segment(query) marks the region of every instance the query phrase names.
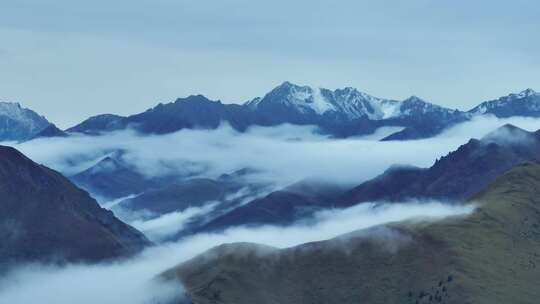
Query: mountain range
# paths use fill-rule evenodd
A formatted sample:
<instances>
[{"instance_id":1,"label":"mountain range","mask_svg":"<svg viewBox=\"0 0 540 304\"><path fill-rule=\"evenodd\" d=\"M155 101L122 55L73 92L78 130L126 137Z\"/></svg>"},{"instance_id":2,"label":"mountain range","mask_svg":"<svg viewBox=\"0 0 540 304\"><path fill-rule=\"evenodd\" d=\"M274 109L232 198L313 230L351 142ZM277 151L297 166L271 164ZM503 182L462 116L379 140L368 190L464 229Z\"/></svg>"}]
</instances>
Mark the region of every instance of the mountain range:
<instances>
[{"instance_id":1,"label":"mountain range","mask_svg":"<svg viewBox=\"0 0 540 304\"><path fill-rule=\"evenodd\" d=\"M168 133L187 128L215 129L225 122L241 133L251 126L273 126L286 123L296 125L313 125L318 127L319 132L336 137L345 137L370 134L379 128L387 126L400 127L404 129L388 136L382 140L399 140L423 138L434 136L450 126L469 120L478 115L494 115L498 117L524 116L533 117L540 117L540 94L529 89L517 94L513 94L494 100L484 102L469 111L462 111L439 106L415 96L400 101L375 97L349 87L335 90L296 85L286 81L262 97L255 98L242 104L224 104L219 101L212 101L200 94L178 99L174 103L160 104L142 113L124 117L108 114L93 117L65 131L93 134L123 129L130 127L143 133L160 134Z\"/></svg>"},{"instance_id":2,"label":"mountain range","mask_svg":"<svg viewBox=\"0 0 540 304\"><path fill-rule=\"evenodd\" d=\"M286 81L262 97L258 97L241 104L225 104L220 101L213 101L200 94L178 99L173 103L160 104L141 113L132 115L126 117L112 114L104 114L91 117L80 123L63 131L51 125L46 119L32 111L13 103L0 103L0 140L25 140L45 136L63 136L70 133L81 133L95 135L117 130L132 128L144 134L162 134L174 132L183 129L215 129L223 123L227 123L238 131L243 132L252 126L273 126L286 123L296 125L312 125L317 127L320 133L336 137L347 137L371 134L378 128L388 126L404 128L402 130L390 135L382 140L400 140L424 138L436 135L447 128L480 115L492 115L503 118L515 116L540 117L540 94L530 89L493 100L483 102L469 111L445 108L413 96L401 101L375 97L350 87L333 90L296 85Z\"/></svg>"},{"instance_id":3,"label":"mountain range","mask_svg":"<svg viewBox=\"0 0 540 304\"><path fill-rule=\"evenodd\" d=\"M400 222L349 233L333 239L282 249L251 243L223 244L173 268L160 276L170 281L179 280L192 303L202 304L219 303L290 303L406 303L417 304L440 303L536 303L540 293L536 286L540 276L537 266L540 262L540 206L538 199L540 184L540 163L526 162L503 174L470 199L476 204L476 209L468 216L447 218L441 221Z\"/></svg>"}]
</instances>

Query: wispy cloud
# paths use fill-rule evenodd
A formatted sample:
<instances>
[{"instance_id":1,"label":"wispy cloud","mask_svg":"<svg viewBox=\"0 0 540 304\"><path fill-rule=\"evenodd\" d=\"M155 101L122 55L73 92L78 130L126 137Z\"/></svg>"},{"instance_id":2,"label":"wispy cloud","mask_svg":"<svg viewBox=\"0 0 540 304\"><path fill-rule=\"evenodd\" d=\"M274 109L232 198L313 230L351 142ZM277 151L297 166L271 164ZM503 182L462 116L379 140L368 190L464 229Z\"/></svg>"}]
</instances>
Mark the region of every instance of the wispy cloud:
<instances>
[{"instance_id":1,"label":"wispy cloud","mask_svg":"<svg viewBox=\"0 0 540 304\"><path fill-rule=\"evenodd\" d=\"M162 282L153 281L156 275L213 247L224 243L241 242L253 242L281 248L293 246L303 243L328 239L356 230L399 220L420 221L433 221L449 216L465 216L473 210L474 206L452 206L437 202L420 203L410 202L406 204L379 205L364 204L341 210L330 210L318 213L310 223L304 222L288 227L263 226L254 228L238 227L216 234L202 234L193 236L178 243L161 245L147 250L137 257L130 260L111 264L91 265L69 265L62 267L35 265L20 268L0 279L0 303L19 304L33 303L38 300L42 302L60 304L71 304L75 302L83 304L101 303L105 304L128 303L140 304L155 303L165 303L173 297L178 297L182 290L177 283L166 284Z\"/></svg>"},{"instance_id":2,"label":"wispy cloud","mask_svg":"<svg viewBox=\"0 0 540 304\"><path fill-rule=\"evenodd\" d=\"M245 133L238 133L226 125L216 130L183 130L169 135L140 136L131 131L121 131L98 137L78 136L63 138L40 139L17 145L19 149L33 159L68 174L73 174L93 164L100 158L114 150L121 149L125 151L124 158L138 168L140 172L149 176L155 176L188 171L203 171L203 175L214 176L247 167L261 169L258 177L274 182L279 185L286 185L307 177L317 177L338 182L359 183L375 176L393 164L407 164L425 167L430 166L435 160L465 143L471 138L480 138L489 132L506 123L511 123L528 130L540 129L540 120L531 118L497 119L493 117L478 117L469 122L458 125L430 140L380 142L369 138L331 139L315 134L313 128L285 125L275 128L254 128Z\"/></svg>"}]
</instances>

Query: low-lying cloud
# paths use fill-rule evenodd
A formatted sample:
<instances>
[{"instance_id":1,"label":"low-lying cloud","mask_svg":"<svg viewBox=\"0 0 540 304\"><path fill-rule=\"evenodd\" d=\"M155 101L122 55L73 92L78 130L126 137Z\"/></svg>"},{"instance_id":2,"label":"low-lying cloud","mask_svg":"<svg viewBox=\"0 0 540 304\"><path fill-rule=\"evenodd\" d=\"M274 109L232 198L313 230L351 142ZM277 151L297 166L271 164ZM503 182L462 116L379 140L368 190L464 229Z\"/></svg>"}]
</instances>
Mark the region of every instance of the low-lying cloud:
<instances>
[{"instance_id":1,"label":"low-lying cloud","mask_svg":"<svg viewBox=\"0 0 540 304\"><path fill-rule=\"evenodd\" d=\"M404 220L415 221L433 221L449 216L464 216L473 210L473 206L448 205L438 202L417 203L411 202L402 204L362 204L346 209L324 211L317 213L311 221L298 223L289 227L264 226L255 228L241 227L232 228L220 233L199 234L188 238L180 242L148 249L139 256L130 260L111 264L90 265L70 265L63 267L57 267L34 265L20 268L0 280L0 303L21 304L38 302L61 304L92 304L99 303L103 304L130 303L136 304L165 303L172 298L180 296L182 289L176 282L166 283L153 281L156 275L213 247L224 243L239 242L253 242L283 248L314 241L329 239L355 230L367 228L386 223Z\"/></svg>"},{"instance_id":2,"label":"low-lying cloud","mask_svg":"<svg viewBox=\"0 0 540 304\"><path fill-rule=\"evenodd\" d=\"M146 220L140 218L130 222L128 222L129 224L145 234L151 241L160 242L168 238L181 231L192 218L206 214L212 210L219 203L215 202L213 203L208 203L200 207L190 207L184 210L172 212L153 218Z\"/></svg>"},{"instance_id":3,"label":"low-lying cloud","mask_svg":"<svg viewBox=\"0 0 540 304\"><path fill-rule=\"evenodd\" d=\"M163 135L141 136L131 131L120 131L97 137L80 135L67 138L40 139L15 145L24 153L36 161L47 165L68 175L76 173L90 166L103 156L116 150L124 150L123 158L138 168L141 173L150 176L160 176L175 173L199 171L205 176L216 176L246 167L260 169L260 177L284 186L307 177L317 177L338 182L359 183L380 174L393 163L406 164L424 167L430 166L435 160L465 143L471 138L481 138L489 132L506 123L511 123L528 130L532 131L540 128L540 119L522 118L499 119L487 116L482 116L451 128L435 138L422 140L379 142L370 137L343 139L331 139L315 133L313 128L287 125L267 128L255 127L244 133L239 133L225 125L215 130L182 130L172 134ZM374 135L377 139L381 132L387 132L382 130Z\"/></svg>"}]
</instances>

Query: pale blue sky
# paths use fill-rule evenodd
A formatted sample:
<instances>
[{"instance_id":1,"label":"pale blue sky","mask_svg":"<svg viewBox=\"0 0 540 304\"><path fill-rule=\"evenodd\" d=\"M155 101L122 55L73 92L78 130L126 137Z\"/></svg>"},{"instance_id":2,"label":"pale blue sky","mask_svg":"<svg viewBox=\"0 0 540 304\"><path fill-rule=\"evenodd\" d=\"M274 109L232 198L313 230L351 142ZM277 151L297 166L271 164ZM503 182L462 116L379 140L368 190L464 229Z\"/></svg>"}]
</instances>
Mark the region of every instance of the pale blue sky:
<instances>
[{"instance_id":1,"label":"pale blue sky","mask_svg":"<svg viewBox=\"0 0 540 304\"><path fill-rule=\"evenodd\" d=\"M414 94L449 107L467 109L482 101L527 88L540 89L540 17L540 2L535 0L493 1L437 1L419 0L397 1L313 1L196 0L85 1L65 0L2 0L0 6L0 101L17 101L40 112L62 127L67 127L91 115L107 112L126 114L139 112L160 102L172 101L177 97L200 93L225 102L241 102L263 94L284 80L329 88L352 86L376 96L402 99Z\"/></svg>"}]
</instances>

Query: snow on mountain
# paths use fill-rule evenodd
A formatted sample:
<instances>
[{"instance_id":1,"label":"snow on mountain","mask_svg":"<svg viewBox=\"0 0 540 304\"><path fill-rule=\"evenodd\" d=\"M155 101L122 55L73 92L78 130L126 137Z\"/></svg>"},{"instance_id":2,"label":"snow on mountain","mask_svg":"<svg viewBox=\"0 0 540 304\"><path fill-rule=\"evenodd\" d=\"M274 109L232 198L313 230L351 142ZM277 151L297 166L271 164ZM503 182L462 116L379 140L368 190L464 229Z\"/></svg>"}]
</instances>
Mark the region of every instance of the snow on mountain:
<instances>
[{"instance_id":1,"label":"snow on mountain","mask_svg":"<svg viewBox=\"0 0 540 304\"><path fill-rule=\"evenodd\" d=\"M262 98L257 98L245 104L253 110L255 110L264 105L274 105L281 106L296 110L301 113L313 113L321 115L328 111L334 111L336 110L333 104L324 97L320 89L315 89L308 86L301 86L295 85L289 82L285 82L272 90Z\"/></svg>"},{"instance_id":2,"label":"snow on mountain","mask_svg":"<svg viewBox=\"0 0 540 304\"><path fill-rule=\"evenodd\" d=\"M460 111L439 106L426 101L416 96L412 96L402 101L399 105L399 116L411 116L424 115L434 113L446 115L450 115L455 114L460 112Z\"/></svg>"},{"instance_id":3,"label":"snow on mountain","mask_svg":"<svg viewBox=\"0 0 540 304\"><path fill-rule=\"evenodd\" d=\"M29 138L37 134L49 126L51 124L44 117L39 115L32 110L24 108L18 103L4 102L0 102L0 140L21 140Z\"/></svg>"},{"instance_id":4,"label":"snow on mountain","mask_svg":"<svg viewBox=\"0 0 540 304\"><path fill-rule=\"evenodd\" d=\"M284 83L272 90L262 98L257 98L245 104L253 110L259 110L264 107L275 106L283 106L301 113L309 113L318 115L322 115L328 112L336 112L345 115L346 118L353 119L365 116L371 119L379 119L383 115L378 105L382 100L364 93L359 92L352 88L339 89L334 91L320 88L314 88L307 86L299 86L286 81Z\"/></svg>"},{"instance_id":5,"label":"snow on mountain","mask_svg":"<svg viewBox=\"0 0 540 304\"><path fill-rule=\"evenodd\" d=\"M386 119L394 117L400 116L401 112L400 111L400 107L401 103L399 101L389 100L383 100L380 104L380 109L382 113L382 119Z\"/></svg>"},{"instance_id":6,"label":"snow on mountain","mask_svg":"<svg viewBox=\"0 0 540 304\"><path fill-rule=\"evenodd\" d=\"M256 98L246 103L247 106L254 110L260 110L265 105L278 105L287 107L300 113L310 113L318 115L322 115L328 112L333 112L342 115L349 120L353 120L363 117L372 120L379 120L406 116L427 114L432 111L439 112L446 112L451 113L456 111L432 104L414 96L403 101L399 101L375 97L350 87L334 90L334 91L322 88L314 88L307 86L299 86L289 82L285 82L274 89L262 98Z\"/></svg>"},{"instance_id":7,"label":"snow on mountain","mask_svg":"<svg viewBox=\"0 0 540 304\"><path fill-rule=\"evenodd\" d=\"M187 128L216 129L224 122L229 123L234 129L243 132L252 126L274 126L282 124L307 125L317 126L321 133L339 137L359 136L369 134L382 127L402 127L402 130L384 139L387 140L399 140L425 138L438 134L446 128L468 120L475 115L490 114L500 117L523 116L540 117L540 94L529 89L491 101L485 102L468 112L443 107L413 96L401 101L375 97L350 87L332 90L307 86L302 86L286 81L263 96L255 98L241 105L210 100L202 95L195 95L179 99L173 103L161 104L144 112L126 117L111 115L103 115L91 118L66 131L95 134L132 127L144 134L164 134Z\"/></svg>"},{"instance_id":8,"label":"snow on mountain","mask_svg":"<svg viewBox=\"0 0 540 304\"><path fill-rule=\"evenodd\" d=\"M327 90L331 97L331 101L335 104L338 111L345 114L349 119L353 119L361 117L366 117L373 120L377 120L385 118L385 112L383 111L382 104L385 103L389 104L395 102L395 101L378 98L359 91L353 88L348 87L343 89L338 89L334 91Z\"/></svg>"},{"instance_id":9,"label":"snow on mountain","mask_svg":"<svg viewBox=\"0 0 540 304\"><path fill-rule=\"evenodd\" d=\"M540 116L540 94L529 88L518 93L514 93L498 98L499 99L484 102L469 111L470 114L477 115L492 114L498 117L523 116L529 116L536 117Z\"/></svg>"}]
</instances>

